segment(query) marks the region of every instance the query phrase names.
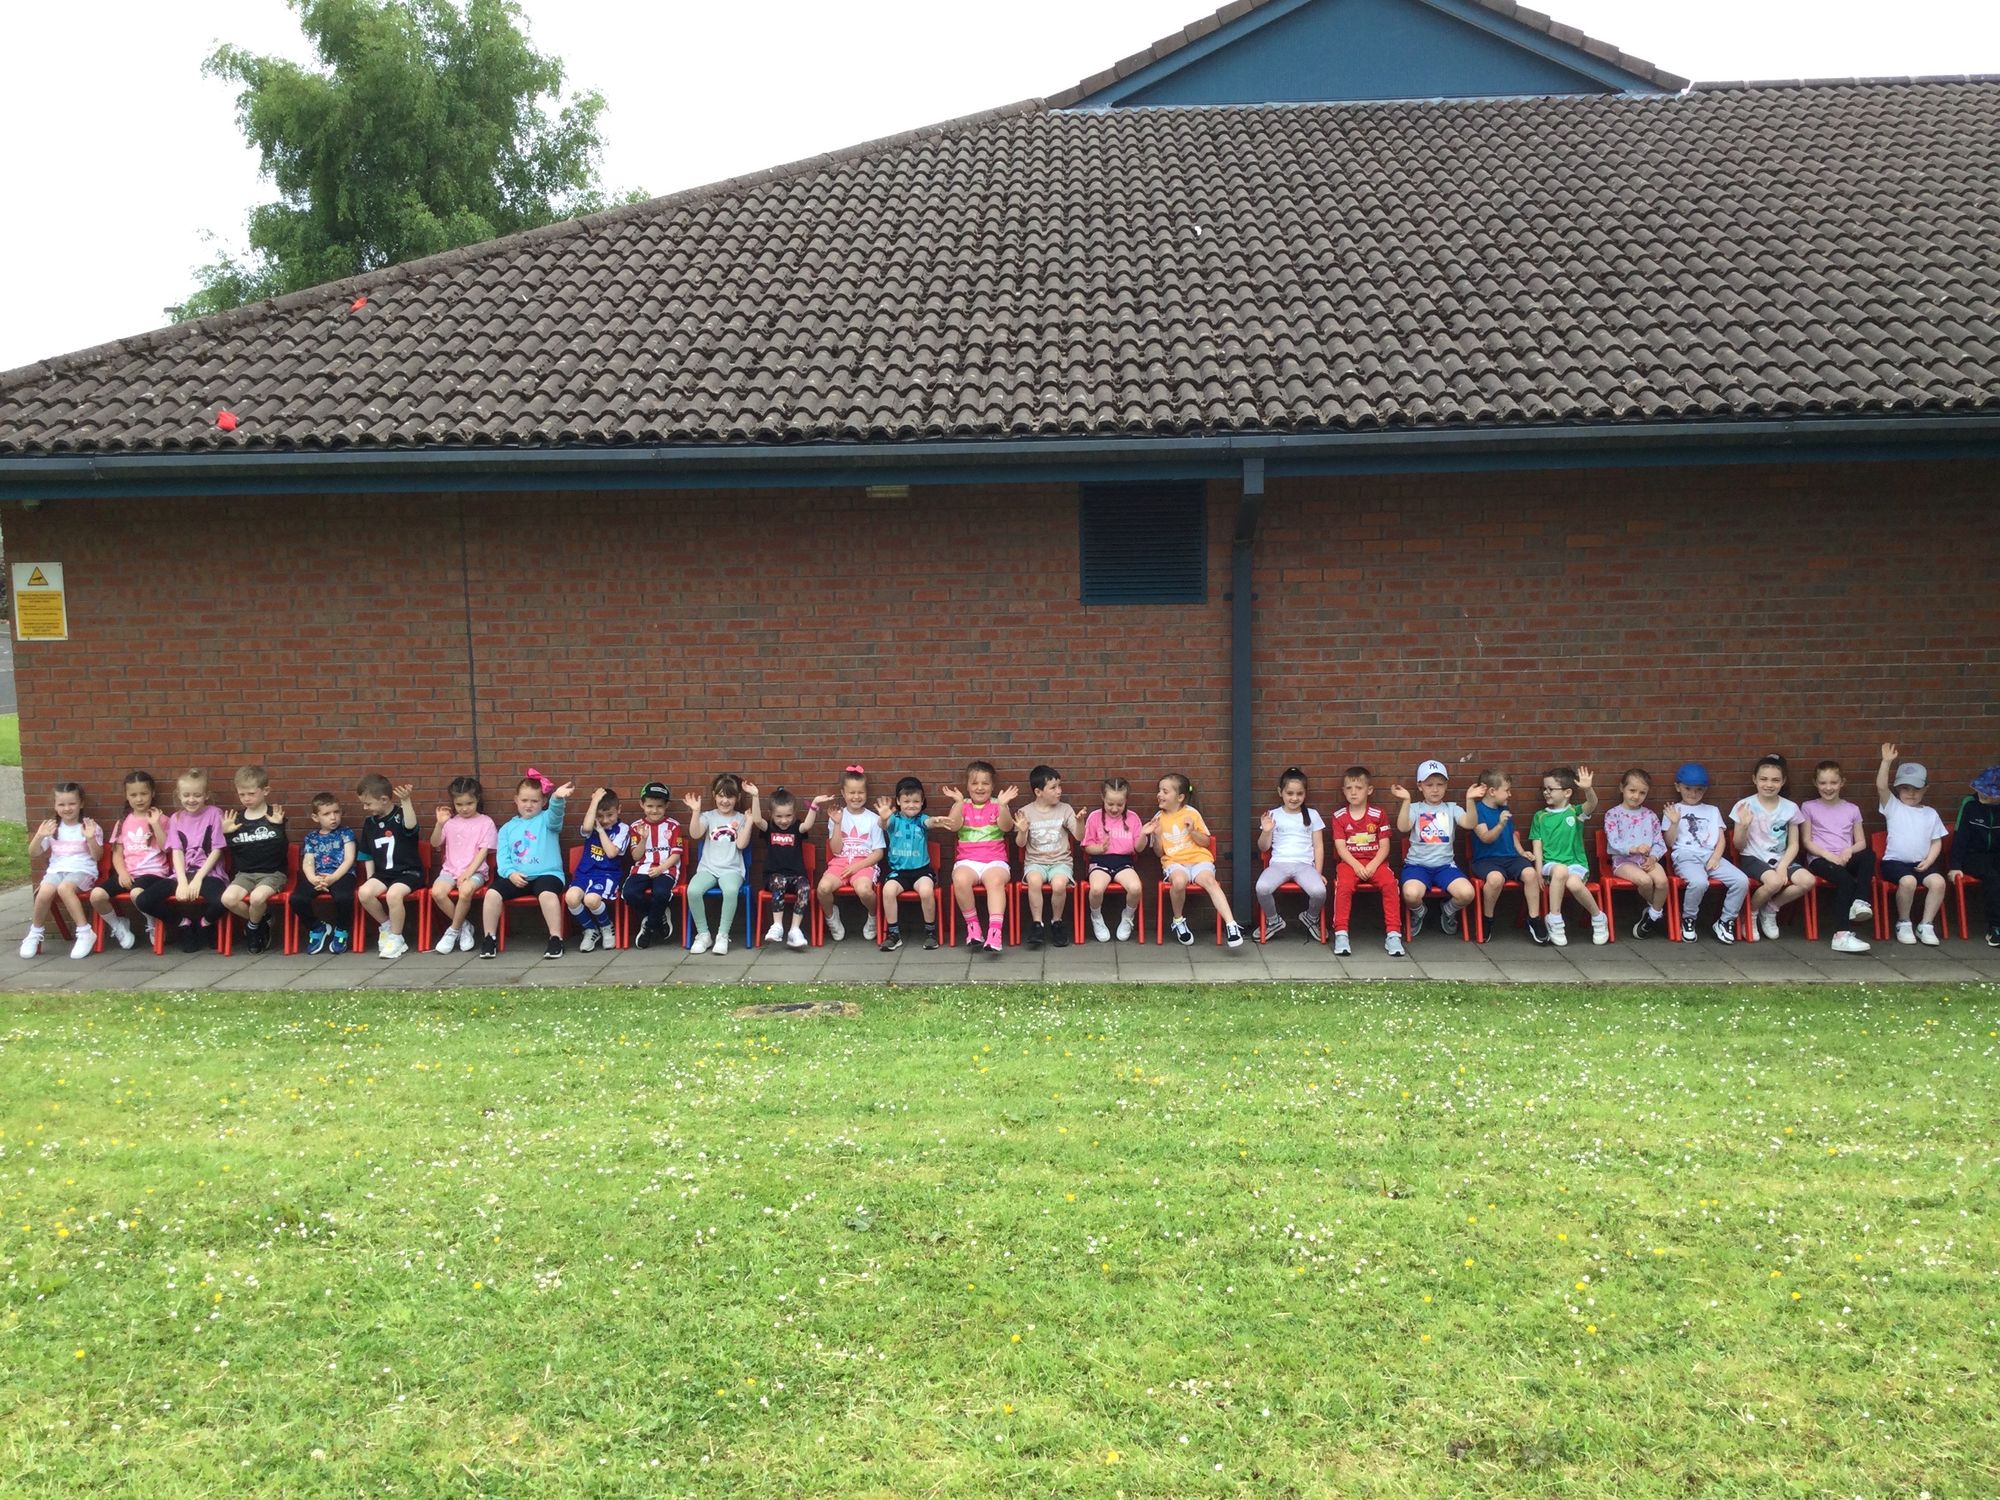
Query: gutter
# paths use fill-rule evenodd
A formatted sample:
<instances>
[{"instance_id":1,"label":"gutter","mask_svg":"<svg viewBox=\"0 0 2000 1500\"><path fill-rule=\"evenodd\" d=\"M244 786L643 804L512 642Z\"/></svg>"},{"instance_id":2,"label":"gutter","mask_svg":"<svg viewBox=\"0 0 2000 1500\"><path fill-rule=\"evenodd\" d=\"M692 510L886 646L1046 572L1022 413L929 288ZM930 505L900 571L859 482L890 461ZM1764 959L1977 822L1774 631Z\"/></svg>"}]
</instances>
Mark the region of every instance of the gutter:
<instances>
[{"instance_id":1,"label":"gutter","mask_svg":"<svg viewBox=\"0 0 2000 1500\"><path fill-rule=\"evenodd\" d=\"M1900 416L1404 429L1382 431L1160 436L972 438L952 440L671 445L594 448L458 448L90 454L0 458L0 499L52 499L354 493L365 494L1059 482L1140 477L1229 479L1240 476L1245 460L1261 459L1270 479L1308 475L1984 457L2000 456L2000 414L1910 414Z\"/></svg>"}]
</instances>

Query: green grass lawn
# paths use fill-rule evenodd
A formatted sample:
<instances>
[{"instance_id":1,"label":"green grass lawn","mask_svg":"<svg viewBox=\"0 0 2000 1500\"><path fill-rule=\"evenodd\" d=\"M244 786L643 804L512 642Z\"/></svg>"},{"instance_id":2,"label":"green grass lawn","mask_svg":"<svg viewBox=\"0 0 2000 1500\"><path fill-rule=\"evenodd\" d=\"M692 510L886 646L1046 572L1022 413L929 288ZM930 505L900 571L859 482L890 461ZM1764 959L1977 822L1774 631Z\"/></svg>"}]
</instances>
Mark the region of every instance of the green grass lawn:
<instances>
[{"instance_id":1,"label":"green grass lawn","mask_svg":"<svg viewBox=\"0 0 2000 1500\"><path fill-rule=\"evenodd\" d=\"M15 886L27 883L31 873L27 831L24 825L8 819L0 819L0 887Z\"/></svg>"},{"instance_id":2,"label":"green grass lawn","mask_svg":"<svg viewBox=\"0 0 2000 1500\"><path fill-rule=\"evenodd\" d=\"M0 714L0 766L21 766L20 734L18 714Z\"/></svg>"},{"instance_id":3,"label":"green grass lawn","mask_svg":"<svg viewBox=\"0 0 2000 1500\"><path fill-rule=\"evenodd\" d=\"M2000 998L1991 990L1306 987L854 991L855 1019L732 1019L731 1005L802 994L734 989L0 997L0 1194L6 1243L0 1486L7 1494L797 1495L1968 1496L2000 1492L2000 1227L1995 1224Z\"/></svg>"}]
</instances>

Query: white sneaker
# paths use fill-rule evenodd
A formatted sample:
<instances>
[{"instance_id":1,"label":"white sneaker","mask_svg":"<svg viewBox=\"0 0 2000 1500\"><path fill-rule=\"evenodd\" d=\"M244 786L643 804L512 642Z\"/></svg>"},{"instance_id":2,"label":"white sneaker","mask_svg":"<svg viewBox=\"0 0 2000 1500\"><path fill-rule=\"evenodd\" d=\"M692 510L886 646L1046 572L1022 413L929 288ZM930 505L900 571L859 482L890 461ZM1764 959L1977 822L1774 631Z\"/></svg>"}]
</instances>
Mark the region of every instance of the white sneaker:
<instances>
[{"instance_id":1,"label":"white sneaker","mask_svg":"<svg viewBox=\"0 0 2000 1500\"><path fill-rule=\"evenodd\" d=\"M873 941L876 936L876 918L871 914L865 919L862 935L865 940Z\"/></svg>"},{"instance_id":2,"label":"white sneaker","mask_svg":"<svg viewBox=\"0 0 2000 1500\"><path fill-rule=\"evenodd\" d=\"M70 955L73 959L82 959L88 957L95 951L96 937L91 925L87 923L80 926L76 932Z\"/></svg>"},{"instance_id":3,"label":"white sneaker","mask_svg":"<svg viewBox=\"0 0 2000 1500\"><path fill-rule=\"evenodd\" d=\"M1895 933L1896 940L1899 944L1910 945L1915 945L1918 941L1912 924L1906 920L1896 924Z\"/></svg>"},{"instance_id":4,"label":"white sneaker","mask_svg":"<svg viewBox=\"0 0 2000 1500\"><path fill-rule=\"evenodd\" d=\"M1610 938L1607 918L1601 912L1592 917L1592 944L1600 946L1607 944Z\"/></svg>"},{"instance_id":5,"label":"white sneaker","mask_svg":"<svg viewBox=\"0 0 2000 1500\"><path fill-rule=\"evenodd\" d=\"M845 933L844 924L837 910L827 913L825 920L825 925L827 931L835 942L844 941Z\"/></svg>"},{"instance_id":6,"label":"white sneaker","mask_svg":"<svg viewBox=\"0 0 2000 1500\"><path fill-rule=\"evenodd\" d=\"M586 927L581 934L578 944L578 951L585 953L594 951L599 945L601 938L599 931L594 927Z\"/></svg>"},{"instance_id":7,"label":"white sneaker","mask_svg":"<svg viewBox=\"0 0 2000 1500\"><path fill-rule=\"evenodd\" d=\"M113 917L106 923L120 948L128 950L134 946L136 939L131 923L121 918ZM150 921L148 921L149 937L150 939Z\"/></svg>"},{"instance_id":8,"label":"white sneaker","mask_svg":"<svg viewBox=\"0 0 2000 1500\"><path fill-rule=\"evenodd\" d=\"M459 946L460 929L453 926L447 926L441 936L434 945L434 951L439 954L450 954Z\"/></svg>"},{"instance_id":9,"label":"white sneaker","mask_svg":"<svg viewBox=\"0 0 2000 1500\"><path fill-rule=\"evenodd\" d=\"M472 952L477 944L477 938L471 923L467 922L461 926L458 932L457 945L459 951L468 953Z\"/></svg>"},{"instance_id":10,"label":"white sneaker","mask_svg":"<svg viewBox=\"0 0 2000 1500\"><path fill-rule=\"evenodd\" d=\"M1552 945L1559 947L1567 947L1566 925L1564 919L1558 917L1550 916L1545 923Z\"/></svg>"},{"instance_id":11,"label":"white sneaker","mask_svg":"<svg viewBox=\"0 0 2000 1500\"><path fill-rule=\"evenodd\" d=\"M1121 942L1130 941L1134 931L1135 918L1131 912L1127 911L1122 917L1116 930L1116 939Z\"/></svg>"},{"instance_id":12,"label":"white sneaker","mask_svg":"<svg viewBox=\"0 0 2000 1500\"><path fill-rule=\"evenodd\" d=\"M1846 953L1864 953L1871 950L1871 944L1861 939L1850 931L1842 931L1834 936L1831 942L1832 951Z\"/></svg>"},{"instance_id":13,"label":"white sneaker","mask_svg":"<svg viewBox=\"0 0 2000 1500\"><path fill-rule=\"evenodd\" d=\"M718 934L715 939L711 951L718 956L727 954L729 946L729 940L726 934Z\"/></svg>"},{"instance_id":14,"label":"white sneaker","mask_svg":"<svg viewBox=\"0 0 2000 1500\"><path fill-rule=\"evenodd\" d=\"M409 952L409 943L401 934L383 933L378 940L378 951L383 958L392 960Z\"/></svg>"},{"instance_id":15,"label":"white sneaker","mask_svg":"<svg viewBox=\"0 0 2000 1500\"><path fill-rule=\"evenodd\" d=\"M696 933L689 951L694 955L700 955L709 953L713 945L713 941L708 933Z\"/></svg>"},{"instance_id":16,"label":"white sneaker","mask_svg":"<svg viewBox=\"0 0 2000 1500\"><path fill-rule=\"evenodd\" d=\"M1765 940L1776 941L1779 936L1778 918L1775 910L1767 906L1759 915L1758 928L1761 935Z\"/></svg>"},{"instance_id":17,"label":"white sneaker","mask_svg":"<svg viewBox=\"0 0 2000 1500\"><path fill-rule=\"evenodd\" d=\"M1927 946L1939 946L1939 939L1932 923L1921 923L1917 929L1917 937L1919 942Z\"/></svg>"},{"instance_id":18,"label":"white sneaker","mask_svg":"<svg viewBox=\"0 0 2000 1500\"><path fill-rule=\"evenodd\" d=\"M1097 942L1110 942L1112 938L1112 932L1100 909L1092 913L1091 918L1092 929Z\"/></svg>"},{"instance_id":19,"label":"white sneaker","mask_svg":"<svg viewBox=\"0 0 2000 1500\"><path fill-rule=\"evenodd\" d=\"M44 932L43 928L31 926L19 949L19 956L25 959L36 957L40 952L43 942Z\"/></svg>"},{"instance_id":20,"label":"white sneaker","mask_svg":"<svg viewBox=\"0 0 2000 1500\"><path fill-rule=\"evenodd\" d=\"M1859 921L1873 917L1873 909L1870 902L1860 899L1856 899L1851 903L1848 915L1850 921Z\"/></svg>"},{"instance_id":21,"label":"white sneaker","mask_svg":"<svg viewBox=\"0 0 2000 1500\"><path fill-rule=\"evenodd\" d=\"M1390 956L1406 956L1406 951L1401 935L1391 932L1385 938L1385 952Z\"/></svg>"},{"instance_id":22,"label":"white sneaker","mask_svg":"<svg viewBox=\"0 0 2000 1500\"><path fill-rule=\"evenodd\" d=\"M809 940L802 928L793 928L786 936L784 940L787 946L793 949L803 949L809 946Z\"/></svg>"},{"instance_id":23,"label":"white sneaker","mask_svg":"<svg viewBox=\"0 0 2000 1500\"><path fill-rule=\"evenodd\" d=\"M776 917L764 935L763 941L765 945L783 944L786 940L786 930L784 921L781 915Z\"/></svg>"},{"instance_id":24,"label":"white sneaker","mask_svg":"<svg viewBox=\"0 0 2000 1500\"><path fill-rule=\"evenodd\" d=\"M1337 931L1334 936L1333 945L1333 952L1335 956L1350 956L1352 952L1350 937L1346 931Z\"/></svg>"}]
</instances>

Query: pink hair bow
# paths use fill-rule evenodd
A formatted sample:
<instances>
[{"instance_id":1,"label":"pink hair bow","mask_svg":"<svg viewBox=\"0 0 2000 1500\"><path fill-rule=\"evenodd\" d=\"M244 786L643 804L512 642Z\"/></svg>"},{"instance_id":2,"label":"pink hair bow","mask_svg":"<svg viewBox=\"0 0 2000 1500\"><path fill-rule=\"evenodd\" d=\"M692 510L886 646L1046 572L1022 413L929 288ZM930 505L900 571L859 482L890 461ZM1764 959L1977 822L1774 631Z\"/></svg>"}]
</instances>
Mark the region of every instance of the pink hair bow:
<instances>
[{"instance_id":1,"label":"pink hair bow","mask_svg":"<svg viewBox=\"0 0 2000 1500\"><path fill-rule=\"evenodd\" d=\"M530 765L524 772L523 779L534 782L538 785L542 793L546 797L552 792L555 785L553 780Z\"/></svg>"},{"instance_id":2,"label":"pink hair bow","mask_svg":"<svg viewBox=\"0 0 2000 1500\"><path fill-rule=\"evenodd\" d=\"M858 763L849 765L845 768L846 774L855 775L865 775L865 767Z\"/></svg>"}]
</instances>

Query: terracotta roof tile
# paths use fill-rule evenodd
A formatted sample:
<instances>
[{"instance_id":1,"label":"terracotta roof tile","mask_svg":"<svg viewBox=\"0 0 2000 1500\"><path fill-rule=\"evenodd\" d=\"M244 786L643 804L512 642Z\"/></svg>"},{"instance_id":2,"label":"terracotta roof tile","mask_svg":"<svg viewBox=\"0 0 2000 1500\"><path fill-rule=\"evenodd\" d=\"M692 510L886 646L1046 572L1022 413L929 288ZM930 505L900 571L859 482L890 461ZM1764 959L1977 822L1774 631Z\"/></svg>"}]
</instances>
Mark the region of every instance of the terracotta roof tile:
<instances>
[{"instance_id":1,"label":"terracotta roof tile","mask_svg":"<svg viewBox=\"0 0 2000 1500\"><path fill-rule=\"evenodd\" d=\"M1715 416L2000 411L2000 199L2000 81L1699 89L1689 94L1067 113L1021 105L782 169L452 253L0 375L0 453L789 442L1683 420ZM213 426L223 406L241 419L233 434Z\"/></svg>"}]
</instances>

